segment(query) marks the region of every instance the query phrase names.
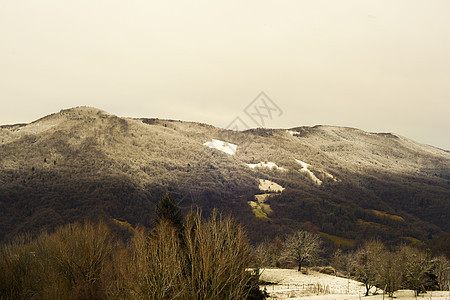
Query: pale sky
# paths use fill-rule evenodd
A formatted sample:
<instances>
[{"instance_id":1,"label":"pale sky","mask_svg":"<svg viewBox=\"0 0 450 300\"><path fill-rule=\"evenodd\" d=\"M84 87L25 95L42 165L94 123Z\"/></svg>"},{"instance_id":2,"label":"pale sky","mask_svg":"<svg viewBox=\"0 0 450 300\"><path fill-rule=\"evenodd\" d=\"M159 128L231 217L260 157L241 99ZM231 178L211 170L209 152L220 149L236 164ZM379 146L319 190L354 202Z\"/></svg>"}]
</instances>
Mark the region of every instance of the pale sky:
<instances>
[{"instance_id":1,"label":"pale sky","mask_svg":"<svg viewBox=\"0 0 450 300\"><path fill-rule=\"evenodd\" d=\"M323 1L294 1L234 0L220 1L79 0L75 1L57 0L0 0L0 125L31 121L64 108L84 105L96 107L119 116L168 118L203 122L224 128L238 115L252 127L243 110L261 91L265 92L283 112L267 122L266 127L290 127L322 124L355 127L368 131L397 133L420 142L450 150L450 1L383 0Z\"/></svg>"}]
</instances>

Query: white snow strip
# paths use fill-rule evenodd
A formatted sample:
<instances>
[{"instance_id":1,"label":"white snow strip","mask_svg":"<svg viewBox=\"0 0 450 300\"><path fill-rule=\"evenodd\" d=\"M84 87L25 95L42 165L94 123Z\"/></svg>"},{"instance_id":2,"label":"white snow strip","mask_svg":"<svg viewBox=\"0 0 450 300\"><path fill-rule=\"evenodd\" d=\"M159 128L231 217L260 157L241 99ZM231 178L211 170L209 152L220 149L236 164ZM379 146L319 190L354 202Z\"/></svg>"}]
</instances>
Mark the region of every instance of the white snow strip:
<instances>
[{"instance_id":1,"label":"white snow strip","mask_svg":"<svg viewBox=\"0 0 450 300\"><path fill-rule=\"evenodd\" d=\"M329 178L330 178L335 182L339 182L341 181L332 175L332 174L325 172L325 175Z\"/></svg>"},{"instance_id":2,"label":"white snow strip","mask_svg":"<svg viewBox=\"0 0 450 300\"><path fill-rule=\"evenodd\" d=\"M305 162L295 159L298 163L302 165L302 169L307 169L309 166L310 165Z\"/></svg>"},{"instance_id":3,"label":"white snow strip","mask_svg":"<svg viewBox=\"0 0 450 300\"><path fill-rule=\"evenodd\" d=\"M325 171L325 175L329 178L330 178L335 182L339 181L331 174L326 172Z\"/></svg>"},{"instance_id":4,"label":"white snow strip","mask_svg":"<svg viewBox=\"0 0 450 300\"><path fill-rule=\"evenodd\" d=\"M259 189L262 191L271 192L282 192L285 188L278 184L268 180L260 179Z\"/></svg>"},{"instance_id":5,"label":"white snow strip","mask_svg":"<svg viewBox=\"0 0 450 300\"><path fill-rule=\"evenodd\" d=\"M272 169L273 168L284 171L287 169L280 167L278 167L275 163L271 162L261 162L257 164L247 164L247 166L251 168L262 167L268 168Z\"/></svg>"},{"instance_id":6,"label":"white snow strip","mask_svg":"<svg viewBox=\"0 0 450 300\"><path fill-rule=\"evenodd\" d=\"M204 145L214 149L216 149L231 155L235 154L237 150L237 145L230 143L214 139L212 139L212 142L207 142L202 145Z\"/></svg>"},{"instance_id":7,"label":"white snow strip","mask_svg":"<svg viewBox=\"0 0 450 300\"><path fill-rule=\"evenodd\" d=\"M302 169L299 171L305 172L310 176L314 183L315 182L317 185L321 185L322 183L322 181L315 176L313 172L308 169L308 168L310 165L302 161L295 159L298 163L302 165Z\"/></svg>"},{"instance_id":8,"label":"white snow strip","mask_svg":"<svg viewBox=\"0 0 450 300\"><path fill-rule=\"evenodd\" d=\"M287 131L290 135L294 136L295 135L300 135L300 132L294 131Z\"/></svg>"}]
</instances>

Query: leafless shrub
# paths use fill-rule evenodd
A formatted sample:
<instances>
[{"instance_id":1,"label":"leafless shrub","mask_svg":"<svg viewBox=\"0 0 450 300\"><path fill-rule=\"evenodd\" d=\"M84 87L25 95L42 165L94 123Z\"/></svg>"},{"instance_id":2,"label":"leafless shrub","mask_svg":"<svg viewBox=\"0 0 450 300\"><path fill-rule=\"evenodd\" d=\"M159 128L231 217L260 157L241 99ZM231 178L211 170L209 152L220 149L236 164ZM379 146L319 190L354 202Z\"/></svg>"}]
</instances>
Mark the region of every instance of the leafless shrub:
<instances>
[{"instance_id":1,"label":"leafless shrub","mask_svg":"<svg viewBox=\"0 0 450 300\"><path fill-rule=\"evenodd\" d=\"M183 276L182 251L177 231L167 220L162 220L148 235L143 228L137 229L133 238L131 253L131 265L127 273L131 276L128 285L132 296L139 299L174 299L181 298L184 293Z\"/></svg>"},{"instance_id":2,"label":"leafless shrub","mask_svg":"<svg viewBox=\"0 0 450 300\"><path fill-rule=\"evenodd\" d=\"M330 266L326 266L318 267L320 266L316 266L309 269L312 271L313 271L329 275L331 275L335 274L336 270L332 267Z\"/></svg>"},{"instance_id":3,"label":"leafless shrub","mask_svg":"<svg viewBox=\"0 0 450 300\"><path fill-rule=\"evenodd\" d=\"M81 298L105 298L104 282L102 279L104 267L111 261L113 250L113 241L111 235L107 226L102 223L95 225L88 223L82 224L77 223L67 225L58 229L56 232L50 235L41 235L37 242L36 255L41 264L45 265L45 272L43 280L46 284L44 289L41 292L44 298L50 298L56 295L66 295L63 297L76 299Z\"/></svg>"},{"instance_id":4,"label":"leafless shrub","mask_svg":"<svg viewBox=\"0 0 450 300\"><path fill-rule=\"evenodd\" d=\"M251 275L246 269L249 265L251 260L250 251L245 235L241 227L236 224L231 218L224 218L215 211L207 222L202 222L199 214L191 213L187 218L185 230L186 254L185 266L187 285L187 292L186 297L192 299L245 299L249 291L248 285L251 280Z\"/></svg>"},{"instance_id":5,"label":"leafless shrub","mask_svg":"<svg viewBox=\"0 0 450 300\"><path fill-rule=\"evenodd\" d=\"M128 297L142 299L244 299L251 290L251 284L257 284L257 282L251 282L251 274L246 270L250 266L251 254L243 229L230 218L224 218L214 211L209 221L203 221L198 213L191 213L188 217L183 233L179 234L178 230L167 221L160 221L150 233L141 228L136 230L131 245L130 257L131 261L126 273L132 275L126 284L130 293Z\"/></svg>"},{"instance_id":6,"label":"leafless shrub","mask_svg":"<svg viewBox=\"0 0 450 300\"><path fill-rule=\"evenodd\" d=\"M224 218L215 211L208 221L203 221L198 213L191 213L181 234L168 220L162 220L149 232L141 228L135 229L129 247L125 248L108 229L106 225L102 223L95 225L88 223L67 225L58 229L52 234L43 233L34 241L25 239L0 247L0 298L13 299L245 299L249 293L259 292L258 279L246 269L250 266L251 254L245 234L240 226L230 218Z\"/></svg>"},{"instance_id":7,"label":"leafless shrub","mask_svg":"<svg viewBox=\"0 0 450 300\"><path fill-rule=\"evenodd\" d=\"M8 245L5 245L0 248L0 297L4 297L7 299L26 299L34 295L37 288L39 272L40 270L35 257L35 249L31 243L30 238L25 236L20 236Z\"/></svg>"},{"instance_id":8,"label":"leafless shrub","mask_svg":"<svg viewBox=\"0 0 450 300\"><path fill-rule=\"evenodd\" d=\"M266 267L272 266L275 260L273 253L272 254L270 250L270 246L267 242L263 242L254 247L253 250L253 255L254 267L257 269L262 269Z\"/></svg>"},{"instance_id":9,"label":"leafless shrub","mask_svg":"<svg viewBox=\"0 0 450 300\"><path fill-rule=\"evenodd\" d=\"M315 294L320 295L331 294L330 289L328 285L319 283L316 283L309 287L308 286L307 292Z\"/></svg>"}]
</instances>

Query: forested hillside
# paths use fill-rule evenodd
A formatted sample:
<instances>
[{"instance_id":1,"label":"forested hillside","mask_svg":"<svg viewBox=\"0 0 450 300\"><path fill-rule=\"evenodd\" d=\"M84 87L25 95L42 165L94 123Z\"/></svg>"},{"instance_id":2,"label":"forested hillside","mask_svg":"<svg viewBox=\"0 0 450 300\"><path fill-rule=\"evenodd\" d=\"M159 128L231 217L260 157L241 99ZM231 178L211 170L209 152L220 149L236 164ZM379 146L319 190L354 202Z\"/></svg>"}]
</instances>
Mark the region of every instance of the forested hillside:
<instances>
[{"instance_id":1,"label":"forested hillside","mask_svg":"<svg viewBox=\"0 0 450 300\"><path fill-rule=\"evenodd\" d=\"M365 132L357 129L328 126L301 127L288 129L253 129L242 132L231 131L204 124L169 120L121 118L94 108L81 107L61 111L28 124L1 126L0 135L0 240L7 240L21 232L33 232L84 219L103 219L106 223L127 222L133 225L141 224L150 228L156 202L168 191L175 196L184 213L193 207L201 207L207 216L216 207L226 213L230 213L245 226L250 238L255 242L284 235L300 228L314 229L331 244L349 249L366 238L378 237L388 243L425 243L450 229L450 152L420 144L395 134ZM214 147L214 140L224 141L223 148L237 149L230 154Z\"/></svg>"}]
</instances>

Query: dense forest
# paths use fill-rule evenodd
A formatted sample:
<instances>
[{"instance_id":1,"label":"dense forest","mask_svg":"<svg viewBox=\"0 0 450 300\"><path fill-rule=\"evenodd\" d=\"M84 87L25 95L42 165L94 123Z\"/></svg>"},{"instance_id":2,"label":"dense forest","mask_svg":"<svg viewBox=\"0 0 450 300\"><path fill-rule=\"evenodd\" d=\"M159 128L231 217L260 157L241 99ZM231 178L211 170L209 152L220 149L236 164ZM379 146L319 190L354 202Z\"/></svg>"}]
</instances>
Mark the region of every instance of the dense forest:
<instances>
[{"instance_id":1,"label":"dense forest","mask_svg":"<svg viewBox=\"0 0 450 300\"><path fill-rule=\"evenodd\" d=\"M405 245L389 248L379 241L373 240L367 241L354 251L337 250L328 259L323 256L323 240L317 232L301 230L287 236L285 240L267 240L252 247L244 230L232 217L226 217L214 210L211 215L203 217L200 211L191 211L185 218L171 194L167 194L156 204L156 214L150 231L140 226L136 228L125 222L117 221L115 230L103 222L95 223L89 221L69 224L59 227L52 233L43 232L34 238L23 234L11 242L0 245L0 299L265 299L268 293L259 287L266 284L259 279L260 271L266 267L291 267L297 263L299 272L307 273L305 266L317 271L356 279L366 286L366 297L373 288L382 289L391 295L400 288L413 289L417 294L430 290L448 290L450 262L444 255L433 256L430 251Z\"/></svg>"},{"instance_id":2,"label":"dense forest","mask_svg":"<svg viewBox=\"0 0 450 300\"><path fill-rule=\"evenodd\" d=\"M280 129L253 129L242 132L230 131L199 123L153 119L120 118L93 108L80 107L59 112L28 124L4 126L0 129L0 240L7 241L22 233L37 235L42 230L52 231L59 226L87 219L95 222L100 218L110 225L118 221L150 228L155 214L155 205L167 191L173 194L185 215L192 209L201 208L207 216L215 208L232 215L246 230L253 244L268 239L282 238L299 229L316 230L331 248L353 249L369 238L378 238L389 246L404 243L422 246L442 243L450 229L450 153L391 134L370 133L351 128L323 126L293 128L288 131ZM263 203L256 203L255 196L264 193L258 186L259 180L267 180L282 186L283 192L270 194ZM236 155L230 155L202 145L212 139L223 140L237 145ZM261 162L272 162L281 168L247 167ZM296 160L309 163L307 173ZM310 174L319 181L313 181Z\"/></svg>"}]
</instances>

